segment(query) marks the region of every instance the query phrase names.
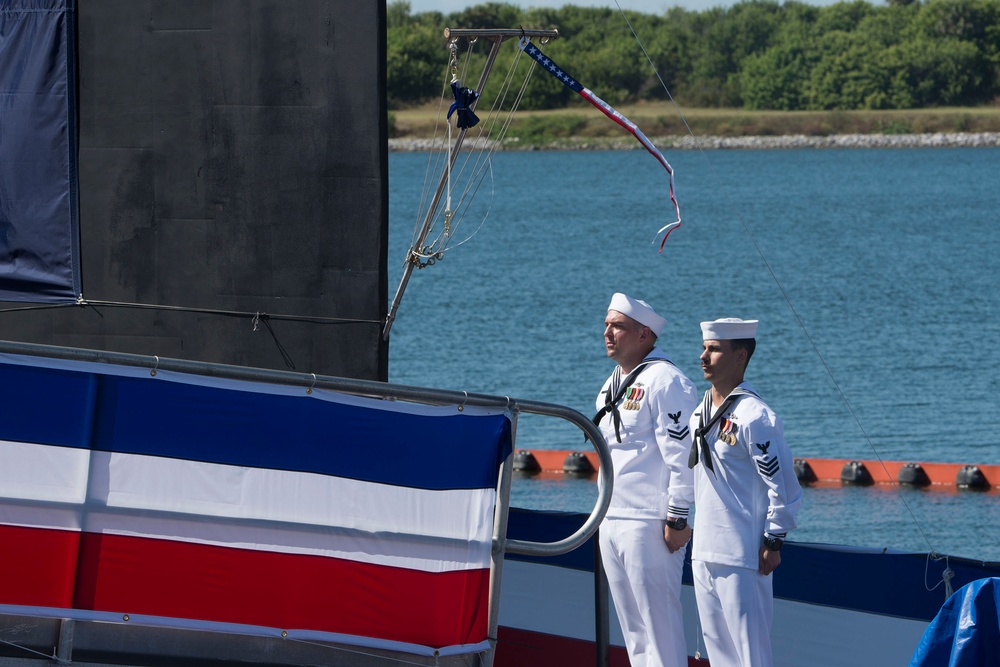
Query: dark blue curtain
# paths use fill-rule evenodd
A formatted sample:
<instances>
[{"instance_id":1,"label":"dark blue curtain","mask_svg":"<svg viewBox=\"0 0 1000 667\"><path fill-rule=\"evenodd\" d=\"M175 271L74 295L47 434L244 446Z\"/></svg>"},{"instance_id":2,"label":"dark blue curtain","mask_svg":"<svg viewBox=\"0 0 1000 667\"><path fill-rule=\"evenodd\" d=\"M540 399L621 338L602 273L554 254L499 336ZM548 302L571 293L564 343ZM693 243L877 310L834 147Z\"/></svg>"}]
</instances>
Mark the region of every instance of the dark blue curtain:
<instances>
[{"instance_id":1,"label":"dark blue curtain","mask_svg":"<svg viewBox=\"0 0 1000 667\"><path fill-rule=\"evenodd\" d=\"M57 303L72 302L81 293L79 259L79 225L77 183L77 146L75 0L0 0L0 301Z\"/></svg>"}]
</instances>

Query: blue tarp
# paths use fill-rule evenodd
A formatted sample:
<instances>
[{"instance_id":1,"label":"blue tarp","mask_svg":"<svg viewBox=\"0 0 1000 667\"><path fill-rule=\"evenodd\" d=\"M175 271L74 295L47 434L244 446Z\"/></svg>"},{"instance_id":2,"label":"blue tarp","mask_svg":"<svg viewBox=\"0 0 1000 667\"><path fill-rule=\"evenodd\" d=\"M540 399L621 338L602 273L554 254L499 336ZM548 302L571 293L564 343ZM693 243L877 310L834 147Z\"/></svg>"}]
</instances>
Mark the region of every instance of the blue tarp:
<instances>
[{"instance_id":1,"label":"blue tarp","mask_svg":"<svg viewBox=\"0 0 1000 667\"><path fill-rule=\"evenodd\" d=\"M976 667L1000 664L1000 578L985 578L970 583L956 591L946 602L926 630L911 660L909 667Z\"/></svg>"},{"instance_id":2,"label":"blue tarp","mask_svg":"<svg viewBox=\"0 0 1000 667\"><path fill-rule=\"evenodd\" d=\"M81 292L79 262L79 223L77 193L77 158L75 0L0 0L0 301L57 303L74 302Z\"/></svg>"}]
</instances>

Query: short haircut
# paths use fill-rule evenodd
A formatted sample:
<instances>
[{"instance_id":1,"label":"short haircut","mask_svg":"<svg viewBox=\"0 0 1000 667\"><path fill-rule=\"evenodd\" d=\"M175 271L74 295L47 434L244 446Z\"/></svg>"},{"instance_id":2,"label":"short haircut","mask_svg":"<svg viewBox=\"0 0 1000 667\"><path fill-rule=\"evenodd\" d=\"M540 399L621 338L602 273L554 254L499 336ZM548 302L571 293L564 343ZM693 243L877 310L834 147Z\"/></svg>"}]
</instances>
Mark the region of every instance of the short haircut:
<instances>
[{"instance_id":1,"label":"short haircut","mask_svg":"<svg viewBox=\"0 0 1000 667\"><path fill-rule=\"evenodd\" d=\"M658 337L651 327L636 320L630 316L626 316L631 320L634 325L634 330L640 333L643 328L648 329L652 338L655 343Z\"/></svg>"},{"instance_id":2,"label":"short haircut","mask_svg":"<svg viewBox=\"0 0 1000 667\"><path fill-rule=\"evenodd\" d=\"M756 348L756 340L753 338L747 338L745 339L734 339L730 341L733 350L745 349L747 353L747 366Z\"/></svg>"}]
</instances>

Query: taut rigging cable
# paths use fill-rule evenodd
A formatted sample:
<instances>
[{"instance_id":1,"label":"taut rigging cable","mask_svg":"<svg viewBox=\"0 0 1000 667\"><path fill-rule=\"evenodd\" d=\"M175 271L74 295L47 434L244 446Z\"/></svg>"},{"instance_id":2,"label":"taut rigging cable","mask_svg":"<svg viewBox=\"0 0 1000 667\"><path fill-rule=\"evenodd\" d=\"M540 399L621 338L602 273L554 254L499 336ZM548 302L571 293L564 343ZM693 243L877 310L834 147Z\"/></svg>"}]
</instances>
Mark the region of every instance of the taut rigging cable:
<instances>
[{"instance_id":1,"label":"taut rigging cable","mask_svg":"<svg viewBox=\"0 0 1000 667\"><path fill-rule=\"evenodd\" d=\"M468 214L487 174L492 178L492 157L509 131L514 113L523 98L532 74L532 68L528 68L519 86L515 82L522 51L515 48L510 63L485 118L473 135L473 149L465 151L461 163L457 163L470 127L459 124L459 134L452 145L450 122L444 152L429 156L415 229L403 266L403 275L386 317L382 338L387 339L407 283L414 268L420 269L435 264L448 250L466 243L483 227L492 207L492 195L478 226L468 237L456 242L458 227ZM526 30L445 30L449 43L449 57L446 80L442 88L442 100L450 85L461 82L468 71L475 46L481 40L492 43L480 76L477 93L468 104L468 110L473 111L492 70L502 43L509 39L526 35L537 37L543 42L558 35L557 31ZM463 37L468 39L468 52L459 60L456 41ZM437 141L444 101L439 103L433 141ZM435 174L439 174L436 190L430 190ZM439 211L443 198L446 210ZM462 184L453 192L455 182ZM460 67L463 78L458 77Z\"/></svg>"}]
</instances>

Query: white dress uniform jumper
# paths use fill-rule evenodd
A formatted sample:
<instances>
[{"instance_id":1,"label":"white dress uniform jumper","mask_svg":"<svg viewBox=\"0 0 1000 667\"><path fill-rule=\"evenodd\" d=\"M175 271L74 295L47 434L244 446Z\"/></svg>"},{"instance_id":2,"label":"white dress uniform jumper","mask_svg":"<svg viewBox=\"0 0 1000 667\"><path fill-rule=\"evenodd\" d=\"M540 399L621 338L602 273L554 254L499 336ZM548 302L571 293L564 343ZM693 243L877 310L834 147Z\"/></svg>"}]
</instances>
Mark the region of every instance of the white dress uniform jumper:
<instances>
[{"instance_id":1,"label":"white dress uniform jumper","mask_svg":"<svg viewBox=\"0 0 1000 667\"><path fill-rule=\"evenodd\" d=\"M693 498L693 474L686 464L691 441L688 420L698 401L694 384L656 347L627 379L618 366L597 397L595 419L610 447L614 481L611 504L599 534L602 559L632 667L684 667L688 664L680 595L685 548L670 554L663 536L667 515L686 518Z\"/></svg>"},{"instance_id":2,"label":"white dress uniform jumper","mask_svg":"<svg viewBox=\"0 0 1000 667\"><path fill-rule=\"evenodd\" d=\"M713 667L770 667L773 663L770 639L773 612L772 576L759 574L759 559L765 534L782 538L795 527L802 492L794 472L792 456L784 438L782 422L745 381L737 387L717 410L713 410L710 389L689 421L695 442L690 453L695 475L695 509L692 558L696 597L709 660Z\"/></svg>"}]
</instances>

